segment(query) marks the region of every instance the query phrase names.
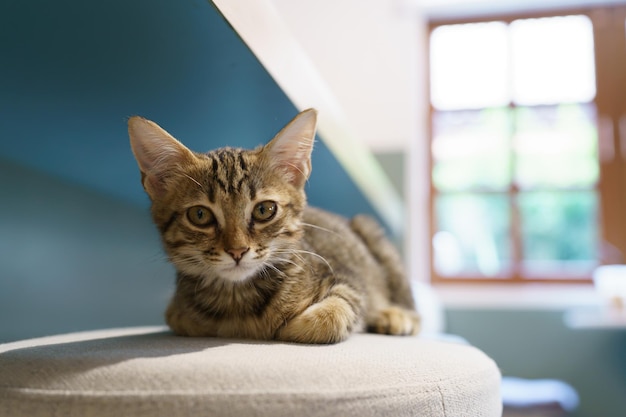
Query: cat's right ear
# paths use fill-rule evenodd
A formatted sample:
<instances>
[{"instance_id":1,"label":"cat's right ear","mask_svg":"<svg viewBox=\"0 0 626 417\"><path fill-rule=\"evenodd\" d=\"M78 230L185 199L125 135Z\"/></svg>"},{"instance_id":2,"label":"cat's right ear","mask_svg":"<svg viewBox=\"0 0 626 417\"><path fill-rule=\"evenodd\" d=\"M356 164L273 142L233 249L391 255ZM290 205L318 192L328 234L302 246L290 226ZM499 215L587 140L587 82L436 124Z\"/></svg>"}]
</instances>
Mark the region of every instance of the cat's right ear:
<instances>
[{"instance_id":1,"label":"cat's right ear","mask_svg":"<svg viewBox=\"0 0 626 417\"><path fill-rule=\"evenodd\" d=\"M140 169L144 188L152 200L162 196L166 190L168 179L179 170L179 168L193 161L194 157L192 152L154 122L138 116L133 116L128 121L128 126L131 148Z\"/></svg>"}]
</instances>

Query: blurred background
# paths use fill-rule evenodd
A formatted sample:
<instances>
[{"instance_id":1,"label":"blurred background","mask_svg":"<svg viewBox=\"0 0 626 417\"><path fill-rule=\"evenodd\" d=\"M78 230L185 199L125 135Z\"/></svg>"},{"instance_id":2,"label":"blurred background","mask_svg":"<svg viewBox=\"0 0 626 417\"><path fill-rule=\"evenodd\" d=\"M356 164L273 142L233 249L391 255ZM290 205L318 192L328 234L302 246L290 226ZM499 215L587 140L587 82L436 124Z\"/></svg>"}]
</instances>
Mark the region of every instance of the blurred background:
<instances>
[{"instance_id":1,"label":"blurred background","mask_svg":"<svg viewBox=\"0 0 626 417\"><path fill-rule=\"evenodd\" d=\"M253 147L268 140L303 107L319 107L321 124L308 191L310 203L349 216L363 211L378 217L404 252L408 270L437 322L432 329L462 336L496 360L512 389L506 415L610 417L626 416L626 278L622 269L599 266L624 263L626 248L626 1L578 0L317 0L260 0L253 3L264 14L239 20L226 12L224 1L170 0L19 2L0 2L0 343L76 330L163 323L162 313L174 286L174 270L165 260L128 143L126 119L133 114L151 118L195 151L204 151L223 145ZM281 36L246 38L257 29ZM276 65L275 46L290 64ZM262 16L280 23L264 27Z\"/></svg>"}]
</instances>

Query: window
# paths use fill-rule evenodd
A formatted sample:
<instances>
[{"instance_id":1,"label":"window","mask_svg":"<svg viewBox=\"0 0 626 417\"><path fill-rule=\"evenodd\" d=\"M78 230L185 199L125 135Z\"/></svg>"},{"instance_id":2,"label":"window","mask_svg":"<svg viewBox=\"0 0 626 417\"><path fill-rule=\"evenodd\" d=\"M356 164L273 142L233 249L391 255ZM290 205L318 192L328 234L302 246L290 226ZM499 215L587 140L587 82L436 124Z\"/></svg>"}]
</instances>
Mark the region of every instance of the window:
<instances>
[{"instance_id":1,"label":"window","mask_svg":"<svg viewBox=\"0 0 626 417\"><path fill-rule=\"evenodd\" d=\"M591 272L598 264L623 262L626 251L626 52L626 8L620 7L548 15L520 16L449 22L431 22L429 43L431 122L431 205L432 269L434 282L517 282L540 281L579 282L590 279Z\"/></svg>"}]
</instances>

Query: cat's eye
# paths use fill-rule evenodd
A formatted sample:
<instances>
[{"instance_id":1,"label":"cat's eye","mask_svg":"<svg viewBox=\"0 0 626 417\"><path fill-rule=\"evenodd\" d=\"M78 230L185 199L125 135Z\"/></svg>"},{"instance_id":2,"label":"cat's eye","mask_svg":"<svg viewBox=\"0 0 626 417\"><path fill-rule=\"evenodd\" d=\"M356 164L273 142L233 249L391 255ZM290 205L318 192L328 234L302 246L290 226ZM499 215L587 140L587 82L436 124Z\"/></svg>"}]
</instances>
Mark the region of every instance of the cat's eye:
<instances>
[{"instance_id":1,"label":"cat's eye","mask_svg":"<svg viewBox=\"0 0 626 417\"><path fill-rule=\"evenodd\" d=\"M264 201L258 204L253 208L252 216L255 221L262 222L268 221L272 219L276 215L277 211L277 204L272 201Z\"/></svg>"},{"instance_id":2,"label":"cat's eye","mask_svg":"<svg viewBox=\"0 0 626 417\"><path fill-rule=\"evenodd\" d=\"M209 208L202 206L193 206L187 210L187 217L190 222L195 225L201 227L206 227L211 225L215 223L215 216Z\"/></svg>"}]
</instances>

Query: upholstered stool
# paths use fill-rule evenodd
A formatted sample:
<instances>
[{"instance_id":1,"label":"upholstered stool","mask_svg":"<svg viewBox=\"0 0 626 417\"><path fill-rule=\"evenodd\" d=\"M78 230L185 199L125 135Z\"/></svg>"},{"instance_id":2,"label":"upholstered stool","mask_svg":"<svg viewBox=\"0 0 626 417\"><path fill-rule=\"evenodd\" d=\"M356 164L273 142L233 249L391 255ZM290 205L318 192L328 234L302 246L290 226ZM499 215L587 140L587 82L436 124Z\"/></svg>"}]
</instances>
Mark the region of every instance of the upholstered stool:
<instances>
[{"instance_id":1,"label":"upholstered stool","mask_svg":"<svg viewBox=\"0 0 626 417\"><path fill-rule=\"evenodd\" d=\"M500 374L494 362L480 351L468 345L414 337L399 337L365 334L356 334L346 341L335 345L308 345L212 338L185 338L175 336L162 327L144 327L68 334L0 345L0 415L5 417L72 416L231 416L235 417L252 416L395 416L500 417L502 410L499 392Z\"/></svg>"}]
</instances>

